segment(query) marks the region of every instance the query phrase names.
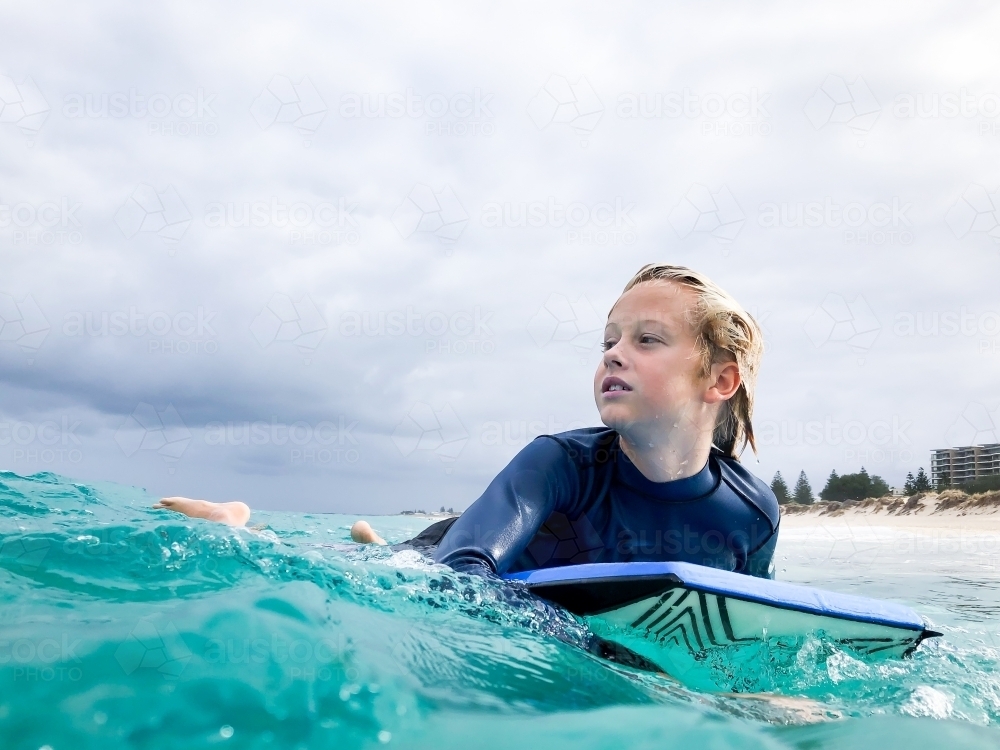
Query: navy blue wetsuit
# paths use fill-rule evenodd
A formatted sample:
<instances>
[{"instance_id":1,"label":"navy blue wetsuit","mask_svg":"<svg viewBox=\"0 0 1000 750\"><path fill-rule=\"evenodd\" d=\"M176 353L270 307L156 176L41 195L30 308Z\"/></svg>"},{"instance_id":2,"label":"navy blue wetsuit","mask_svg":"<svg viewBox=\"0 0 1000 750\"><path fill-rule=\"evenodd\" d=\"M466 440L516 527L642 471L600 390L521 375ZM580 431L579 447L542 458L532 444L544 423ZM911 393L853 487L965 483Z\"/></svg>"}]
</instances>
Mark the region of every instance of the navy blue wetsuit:
<instances>
[{"instance_id":1,"label":"navy blue wetsuit","mask_svg":"<svg viewBox=\"0 0 1000 750\"><path fill-rule=\"evenodd\" d=\"M460 571L490 575L583 563L646 561L685 561L763 577L772 577L772 558L778 535L779 514L776 499L768 487L736 461L713 448L706 466L692 477L660 483L647 480L620 449L617 432L608 428L587 428L534 439L498 474L481 497L448 527L434 554L434 560Z\"/></svg>"}]
</instances>

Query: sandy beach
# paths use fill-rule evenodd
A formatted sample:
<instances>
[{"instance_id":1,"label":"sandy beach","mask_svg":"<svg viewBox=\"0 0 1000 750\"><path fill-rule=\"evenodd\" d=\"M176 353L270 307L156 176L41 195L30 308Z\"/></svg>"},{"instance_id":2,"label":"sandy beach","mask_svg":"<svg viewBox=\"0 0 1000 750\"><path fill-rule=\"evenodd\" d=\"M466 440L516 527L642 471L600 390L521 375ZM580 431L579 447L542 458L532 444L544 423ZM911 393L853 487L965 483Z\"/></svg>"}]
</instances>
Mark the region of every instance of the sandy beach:
<instances>
[{"instance_id":1,"label":"sandy beach","mask_svg":"<svg viewBox=\"0 0 1000 750\"><path fill-rule=\"evenodd\" d=\"M972 495L956 490L947 490L940 493L923 493L910 497L870 498L862 501L818 502L811 505L782 505L782 528L790 530L816 527L885 528L927 535L951 534L1000 534L1000 491Z\"/></svg>"}]
</instances>

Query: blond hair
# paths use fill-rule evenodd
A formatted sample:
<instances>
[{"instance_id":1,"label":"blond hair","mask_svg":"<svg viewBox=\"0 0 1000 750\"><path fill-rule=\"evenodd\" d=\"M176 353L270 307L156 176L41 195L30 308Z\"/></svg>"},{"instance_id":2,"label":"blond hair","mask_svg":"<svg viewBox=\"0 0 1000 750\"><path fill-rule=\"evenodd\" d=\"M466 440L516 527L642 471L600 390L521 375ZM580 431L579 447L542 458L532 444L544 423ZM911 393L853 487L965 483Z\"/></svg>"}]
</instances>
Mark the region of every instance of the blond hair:
<instances>
[{"instance_id":1,"label":"blond hair","mask_svg":"<svg viewBox=\"0 0 1000 750\"><path fill-rule=\"evenodd\" d=\"M735 458L749 444L756 454L756 447L752 423L752 417L756 379L763 352L763 338L761 330L754 318L743 309L735 299L704 275L689 268L661 263L645 265L626 285L623 294L639 284L656 281L670 281L692 289L697 296L697 307L692 311L691 321L702 357L701 377L709 376L713 363L736 361L741 377L741 383L735 394L723 403L713 433L713 443L728 456Z\"/></svg>"}]
</instances>

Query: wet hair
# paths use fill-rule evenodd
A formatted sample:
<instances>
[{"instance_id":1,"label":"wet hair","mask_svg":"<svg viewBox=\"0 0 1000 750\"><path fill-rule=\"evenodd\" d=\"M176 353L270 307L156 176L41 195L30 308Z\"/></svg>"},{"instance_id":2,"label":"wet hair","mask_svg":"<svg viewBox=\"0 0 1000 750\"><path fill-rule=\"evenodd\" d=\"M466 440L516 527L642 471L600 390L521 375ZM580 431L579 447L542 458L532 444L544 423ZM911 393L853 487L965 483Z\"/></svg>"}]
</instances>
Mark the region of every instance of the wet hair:
<instances>
[{"instance_id":1,"label":"wet hair","mask_svg":"<svg viewBox=\"0 0 1000 750\"><path fill-rule=\"evenodd\" d=\"M741 384L733 396L722 404L713 433L713 444L727 455L736 459L748 443L756 454L756 447L752 423L752 417L756 379L763 352L763 337L760 327L753 317L743 309L735 299L704 275L689 268L661 263L647 264L636 273L624 288L623 294L639 284L660 281L674 282L693 290L697 297L697 305L689 314L689 320L695 333L702 358L701 377L709 376L712 365L722 362L736 362L740 373Z\"/></svg>"}]
</instances>

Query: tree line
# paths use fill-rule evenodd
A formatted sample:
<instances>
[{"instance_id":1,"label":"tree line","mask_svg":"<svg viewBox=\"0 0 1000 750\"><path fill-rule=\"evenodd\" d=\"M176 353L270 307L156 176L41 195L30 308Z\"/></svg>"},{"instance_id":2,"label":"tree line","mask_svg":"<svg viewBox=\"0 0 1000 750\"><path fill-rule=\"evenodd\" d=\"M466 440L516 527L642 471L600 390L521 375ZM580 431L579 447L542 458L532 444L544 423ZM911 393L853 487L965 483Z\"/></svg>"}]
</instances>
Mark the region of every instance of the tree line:
<instances>
[{"instance_id":1,"label":"tree line","mask_svg":"<svg viewBox=\"0 0 1000 750\"><path fill-rule=\"evenodd\" d=\"M862 467L858 473L838 475L836 471L832 471L819 495L819 499L825 501L840 501L882 497L891 493L891 487L878 475L871 475ZM801 504L812 504L816 499L806 474L801 470L793 490L789 491L787 484L779 471L775 475L770 486L780 504L796 503ZM904 495L910 496L933 489L924 469L920 467L916 475L908 473L903 489Z\"/></svg>"}]
</instances>

